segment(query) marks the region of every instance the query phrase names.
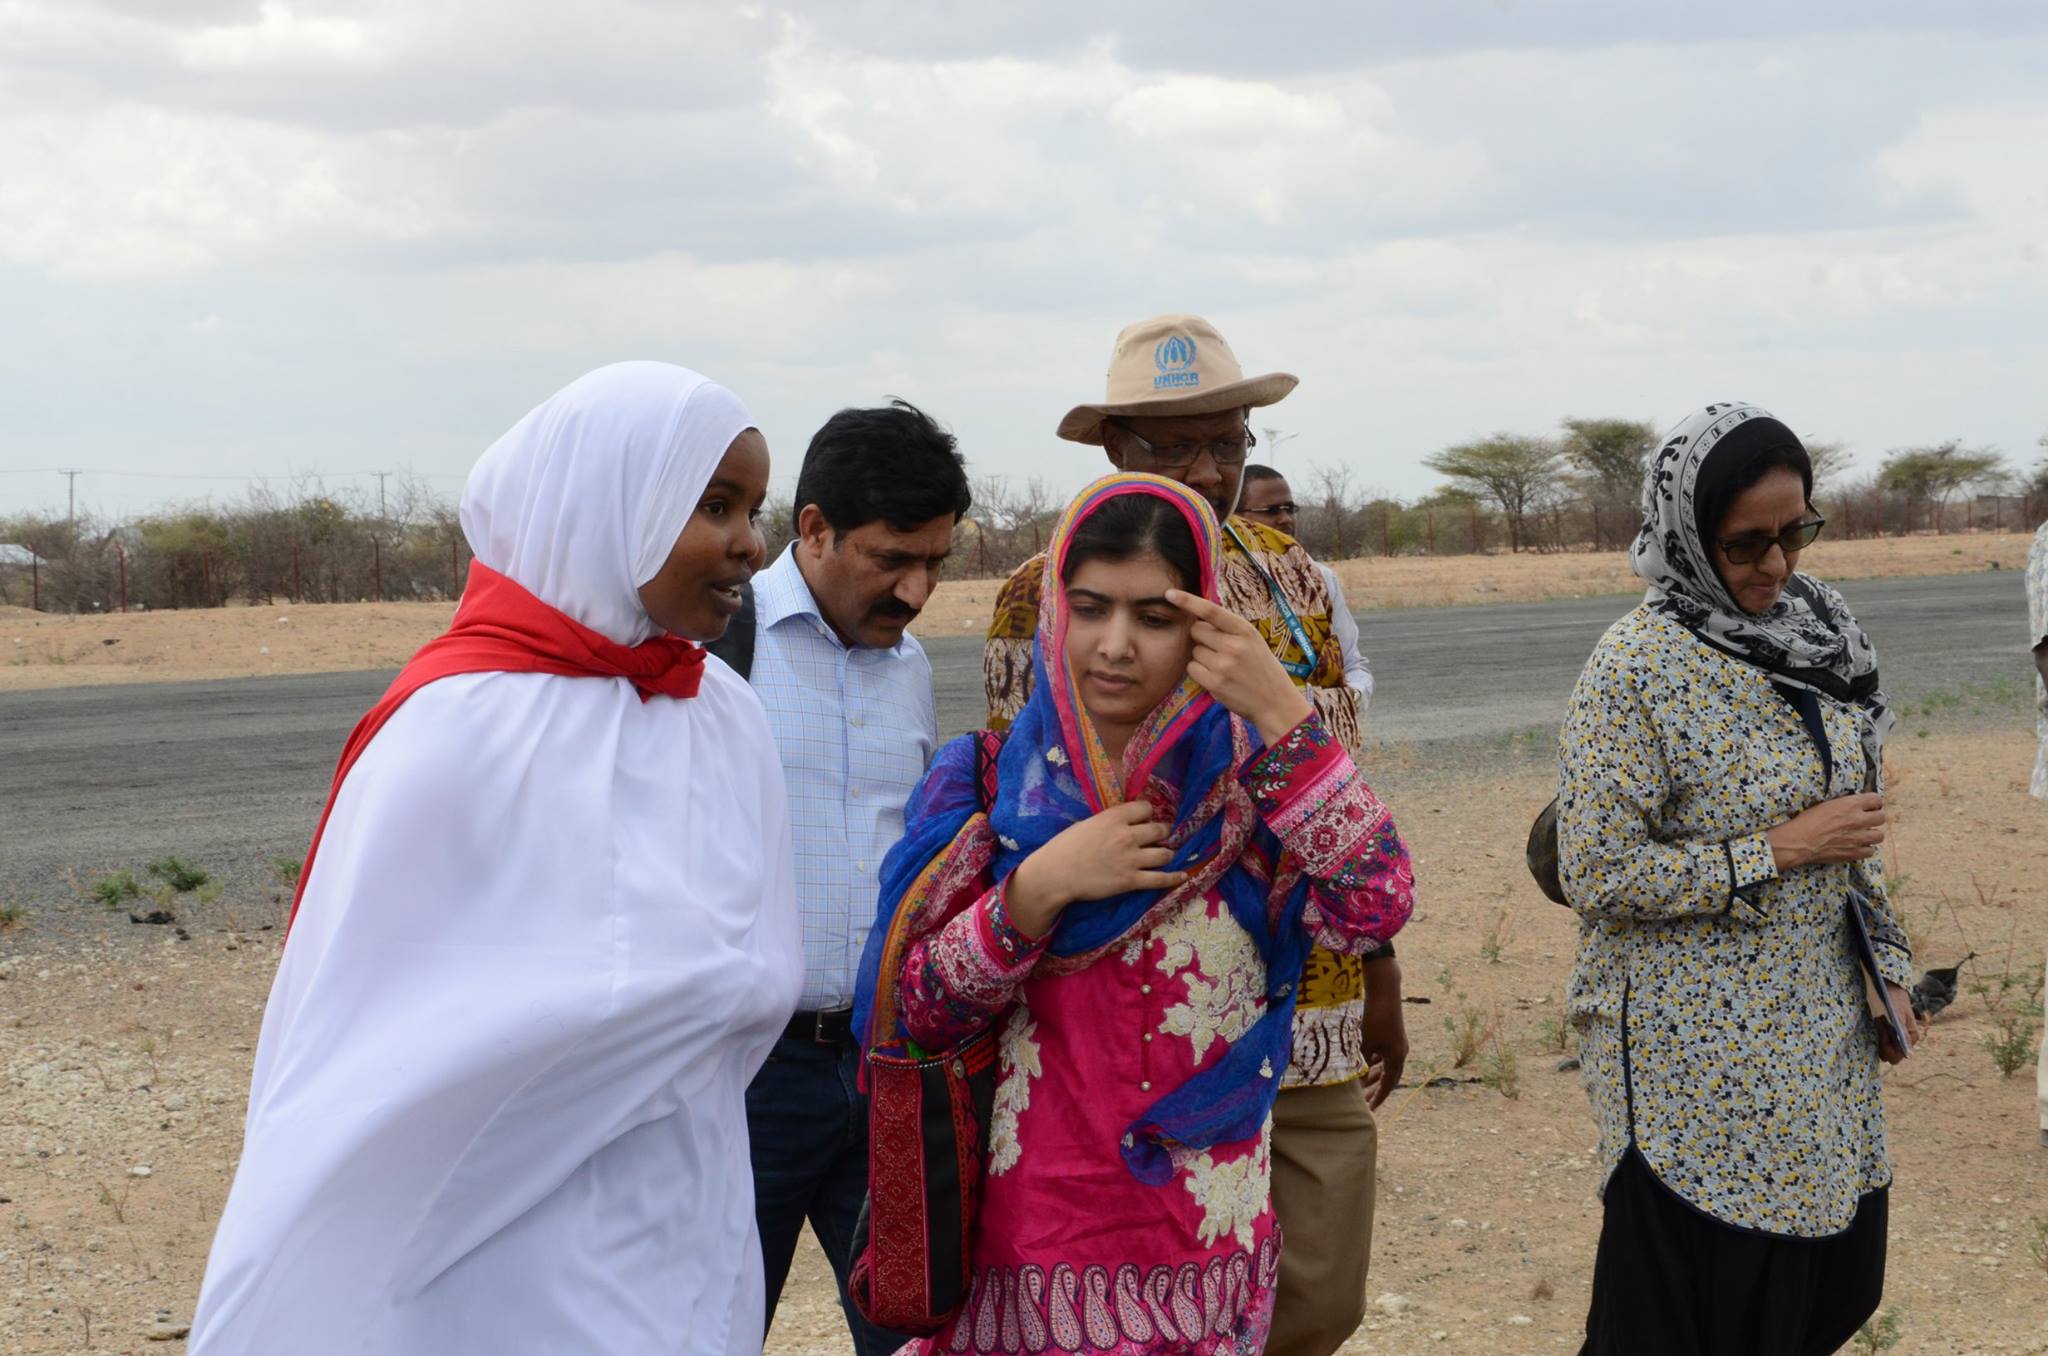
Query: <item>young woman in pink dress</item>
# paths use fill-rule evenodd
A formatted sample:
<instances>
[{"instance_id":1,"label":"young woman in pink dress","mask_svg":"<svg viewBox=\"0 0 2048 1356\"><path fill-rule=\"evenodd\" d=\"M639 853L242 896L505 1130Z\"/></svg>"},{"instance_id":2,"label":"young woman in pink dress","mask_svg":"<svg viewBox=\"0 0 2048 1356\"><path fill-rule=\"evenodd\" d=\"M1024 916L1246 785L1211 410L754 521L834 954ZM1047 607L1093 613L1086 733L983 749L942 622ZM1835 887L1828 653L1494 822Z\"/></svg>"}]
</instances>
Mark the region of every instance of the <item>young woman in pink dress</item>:
<instances>
[{"instance_id":1,"label":"young woman in pink dress","mask_svg":"<svg viewBox=\"0 0 2048 1356\"><path fill-rule=\"evenodd\" d=\"M1201 496L1156 476L1116 475L1095 483L1067 509L1049 550L1032 698L1003 744L992 796L977 784L976 735L948 744L908 805L905 838L885 867L881 913L864 962L857 1018L871 1043L903 1037L940 1051L997 1026L999 1070L969 1301L954 1324L921 1344L923 1353L1258 1352L1265 1341L1280 1243L1269 1200L1271 1104L1287 1059L1296 988L1311 942L1351 952L1396 933L1411 912L1413 869L1389 815L1251 625L1217 605L1218 525ZM899 982L874 1002L884 965Z\"/></svg>"}]
</instances>

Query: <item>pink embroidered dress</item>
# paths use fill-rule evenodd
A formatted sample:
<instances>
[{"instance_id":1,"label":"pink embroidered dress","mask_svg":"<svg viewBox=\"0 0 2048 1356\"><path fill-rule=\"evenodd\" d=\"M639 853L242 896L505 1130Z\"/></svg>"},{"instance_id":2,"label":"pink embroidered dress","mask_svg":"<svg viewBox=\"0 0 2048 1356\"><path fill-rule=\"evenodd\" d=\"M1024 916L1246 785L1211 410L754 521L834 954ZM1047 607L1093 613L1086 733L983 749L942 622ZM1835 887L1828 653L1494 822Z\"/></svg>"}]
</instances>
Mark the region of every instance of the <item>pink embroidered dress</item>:
<instances>
[{"instance_id":1,"label":"pink embroidered dress","mask_svg":"<svg viewBox=\"0 0 2048 1356\"><path fill-rule=\"evenodd\" d=\"M1035 685L1059 717L1034 726L1029 707L1002 750L1002 793L991 816L976 815L920 880L953 899L934 911L949 918L902 952L898 1016L907 1035L929 1049L948 1049L995 1023L999 1065L970 1297L956 1322L919 1346L922 1353L1258 1352L1266 1339L1281 1239L1270 1206L1270 1106L1286 1063L1287 1026L1308 943L1354 953L1397 932L1412 908L1413 869L1393 824L1340 745L1313 715L1263 752L1249 729L1188 682L1131 742L1120 767L1108 767L1064 672L1064 601L1041 629L1041 660L1051 680ZM1192 879L1167 894L1071 907L1049 935L1033 943L1007 923L1000 884L1026 847L1009 836L1062 791L1086 802L1063 822L1126 795L1151 799ZM1047 598L1063 598L1057 580L1067 538L1092 506L1113 493L1157 493L1149 476L1101 481L1071 507L1049 555ZM1177 494L1200 544L1214 548L1215 523L1197 496ZM1207 1118L1172 1095L1186 1087L1221 1110ZM1205 556L1205 593L1214 598L1213 548Z\"/></svg>"}]
</instances>

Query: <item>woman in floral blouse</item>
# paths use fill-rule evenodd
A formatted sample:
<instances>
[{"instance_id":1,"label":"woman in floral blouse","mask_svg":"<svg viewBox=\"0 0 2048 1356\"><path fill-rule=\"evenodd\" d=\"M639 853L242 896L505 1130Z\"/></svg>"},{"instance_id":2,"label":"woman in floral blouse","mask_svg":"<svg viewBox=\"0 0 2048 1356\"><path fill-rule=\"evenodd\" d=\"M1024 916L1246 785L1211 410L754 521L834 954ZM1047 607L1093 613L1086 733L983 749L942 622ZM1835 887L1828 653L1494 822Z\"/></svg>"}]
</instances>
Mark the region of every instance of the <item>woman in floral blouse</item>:
<instances>
[{"instance_id":1,"label":"woman in floral blouse","mask_svg":"<svg viewBox=\"0 0 2048 1356\"><path fill-rule=\"evenodd\" d=\"M1649 465L1633 566L1649 587L1645 602L1610 628L1579 677L1561 739L1560 866L1566 892L1583 921L1569 998L1608 1170L1585 1353L1832 1353L1875 1311L1882 1289L1889 1180L1878 1062L1904 1059L1870 1019L1849 910L1862 910L1881 976L1910 1031L1911 956L1874 865L1884 834L1880 747L1893 719L1878 687L1875 651L1834 590L1794 570L1823 522L1810 508L1811 462L1788 427L1752 405L1710 405L1674 429Z\"/></svg>"},{"instance_id":2,"label":"woman in floral blouse","mask_svg":"<svg viewBox=\"0 0 2048 1356\"><path fill-rule=\"evenodd\" d=\"M1394 934L1410 914L1413 876L1391 819L1251 625L1217 605L1218 525L1200 495L1159 477L1122 475L1096 482L1067 509L1048 554L1032 696L1005 739L992 811L980 814L972 736L944 749L908 807L905 839L886 865L881 915L864 960L856 1020L871 1042L905 1034L926 1049L947 1049L999 1023L999 1071L971 1293L956 1322L923 1345L926 1352L1257 1352L1266 1340L1280 1242L1269 1202L1271 1104L1285 1068L1296 990L1311 943L1354 952ZM874 1000L883 966L900 979L900 1008Z\"/></svg>"}]
</instances>

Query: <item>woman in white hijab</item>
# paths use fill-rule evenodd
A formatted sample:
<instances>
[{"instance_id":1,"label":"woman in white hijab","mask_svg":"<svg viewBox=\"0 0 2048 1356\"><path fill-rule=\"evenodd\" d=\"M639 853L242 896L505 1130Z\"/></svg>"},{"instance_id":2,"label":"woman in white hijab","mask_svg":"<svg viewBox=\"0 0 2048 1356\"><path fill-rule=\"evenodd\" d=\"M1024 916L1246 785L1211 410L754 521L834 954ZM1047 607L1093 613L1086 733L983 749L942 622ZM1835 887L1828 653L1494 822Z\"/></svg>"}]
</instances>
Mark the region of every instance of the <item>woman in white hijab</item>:
<instances>
[{"instance_id":1,"label":"woman in white hijab","mask_svg":"<svg viewBox=\"0 0 2048 1356\"><path fill-rule=\"evenodd\" d=\"M752 523L769 474L766 444L733 394L680 367L632 362L594 371L532 411L486 453L469 480L460 515L477 560L451 632L424 648L350 739L308 865L257 1049L242 1161L213 1248L190 1343L197 1356L493 1352L758 1353L764 1307L745 1138L744 1091L794 1007L801 968L782 780L764 715L747 685L692 643L720 635L763 549Z\"/></svg>"}]
</instances>

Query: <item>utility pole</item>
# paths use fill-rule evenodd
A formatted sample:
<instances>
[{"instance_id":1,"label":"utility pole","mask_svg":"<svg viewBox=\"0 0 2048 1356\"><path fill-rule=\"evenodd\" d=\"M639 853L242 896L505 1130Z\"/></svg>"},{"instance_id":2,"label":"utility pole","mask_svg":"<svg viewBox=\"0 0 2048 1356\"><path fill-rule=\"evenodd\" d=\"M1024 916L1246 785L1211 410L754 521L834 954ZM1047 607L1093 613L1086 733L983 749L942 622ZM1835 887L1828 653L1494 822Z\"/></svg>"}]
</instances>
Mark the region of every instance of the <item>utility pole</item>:
<instances>
[{"instance_id":1,"label":"utility pole","mask_svg":"<svg viewBox=\"0 0 2048 1356\"><path fill-rule=\"evenodd\" d=\"M1269 451L1269 455L1274 461L1278 461L1277 450L1280 444L1300 435L1296 433L1285 432L1276 427L1266 426L1259 430L1264 434Z\"/></svg>"},{"instance_id":2,"label":"utility pole","mask_svg":"<svg viewBox=\"0 0 2048 1356\"><path fill-rule=\"evenodd\" d=\"M381 522L386 516L385 481L390 472L381 471L373 473L379 481L379 518Z\"/></svg>"},{"instance_id":3,"label":"utility pole","mask_svg":"<svg viewBox=\"0 0 2048 1356\"><path fill-rule=\"evenodd\" d=\"M75 469L61 471L67 478L68 520L71 529L75 535L75 480L80 471Z\"/></svg>"}]
</instances>

